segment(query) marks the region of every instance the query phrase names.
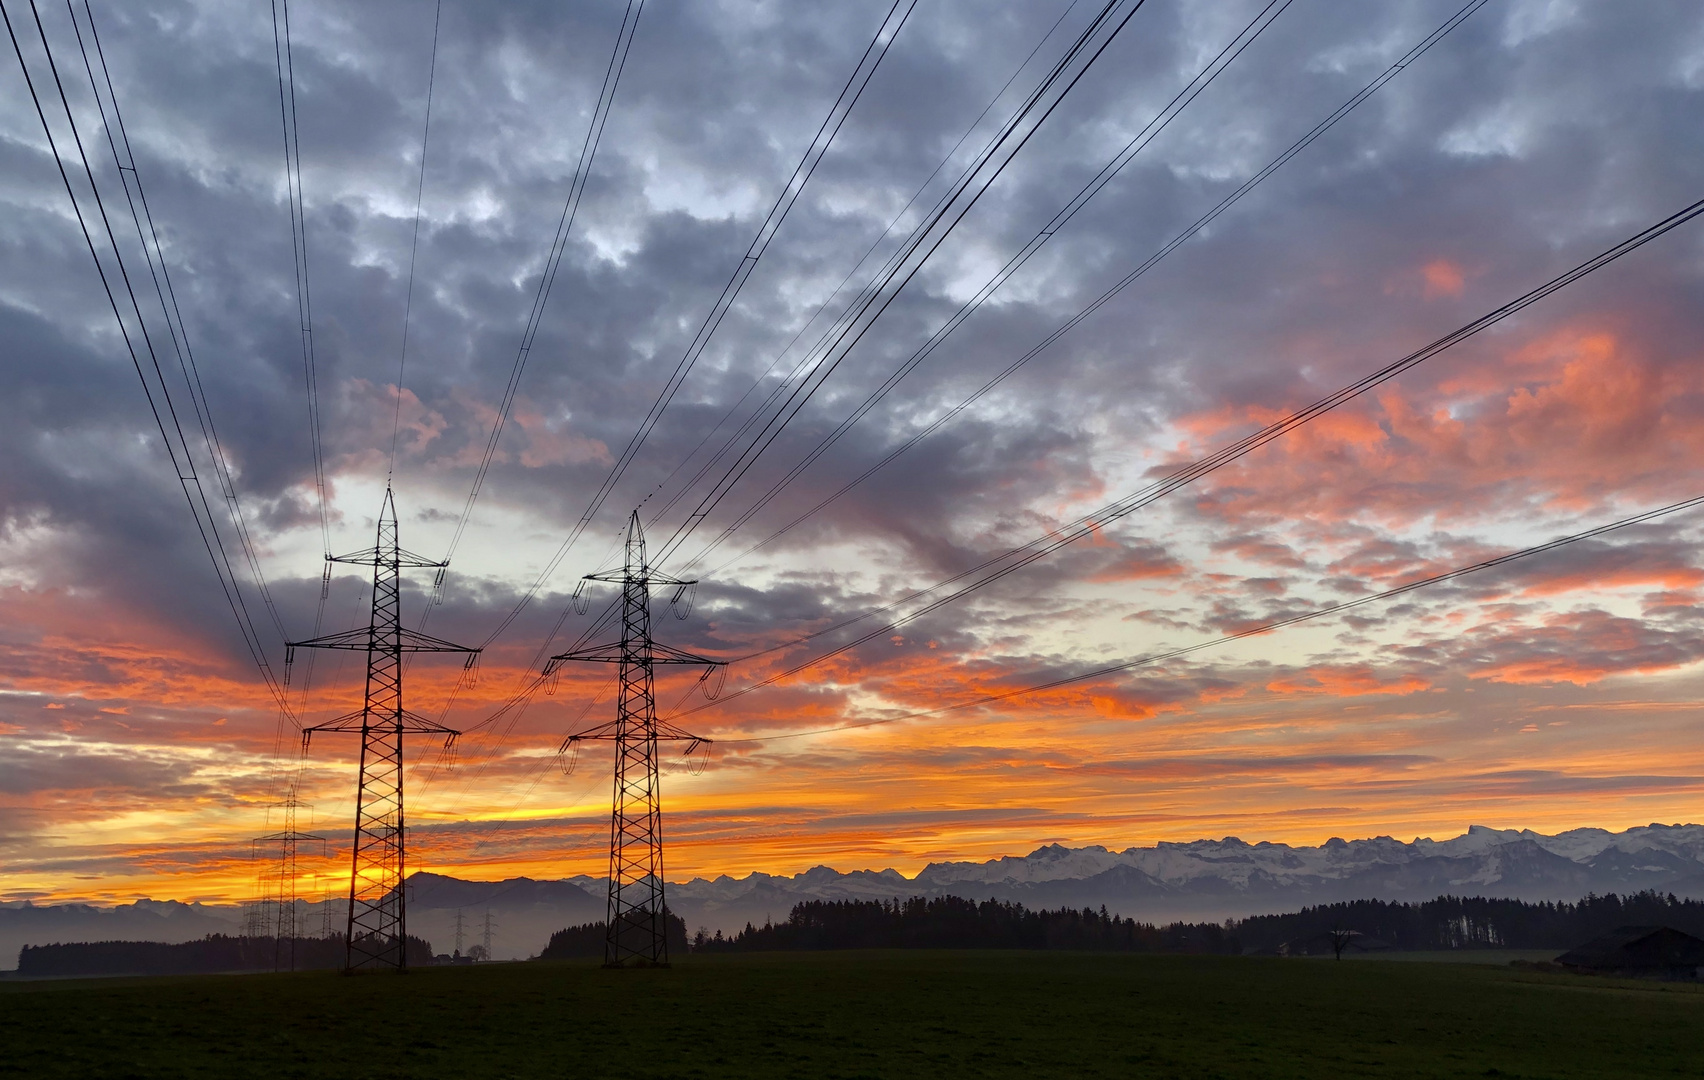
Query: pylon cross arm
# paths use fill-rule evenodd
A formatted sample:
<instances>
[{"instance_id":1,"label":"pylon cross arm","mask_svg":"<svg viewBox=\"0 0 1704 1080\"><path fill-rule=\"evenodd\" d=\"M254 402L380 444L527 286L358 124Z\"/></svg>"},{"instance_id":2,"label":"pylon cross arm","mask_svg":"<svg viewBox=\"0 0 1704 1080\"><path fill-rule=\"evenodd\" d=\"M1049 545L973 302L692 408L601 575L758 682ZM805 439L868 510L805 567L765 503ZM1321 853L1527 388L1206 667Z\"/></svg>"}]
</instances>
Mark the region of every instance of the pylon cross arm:
<instances>
[{"instance_id":1,"label":"pylon cross arm","mask_svg":"<svg viewBox=\"0 0 1704 1080\"><path fill-rule=\"evenodd\" d=\"M414 712L402 709L399 727L396 718L381 716L373 717L364 709L351 712L321 724L312 726L304 729L304 736L325 732L361 733L366 730L373 729L399 730L406 733L423 734L441 734L452 738L459 736L460 732Z\"/></svg>"},{"instance_id":2,"label":"pylon cross arm","mask_svg":"<svg viewBox=\"0 0 1704 1080\"><path fill-rule=\"evenodd\" d=\"M286 643L290 652L297 648L341 649L351 651L396 651L405 653L448 652L479 654L483 648L464 646L405 628L397 628L397 642L380 641L372 627L360 627L302 641Z\"/></svg>"},{"instance_id":3,"label":"pylon cross arm","mask_svg":"<svg viewBox=\"0 0 1704 1080\"><path fill-rule=\"evenodd\" d=\"M625 650L622 642L609 642L552 656L544 673L550 675L563 663L571 661L611 663L621 663L632 659L631 654ZM727 666L726 662L691 653L653 641L649 645L649 662L653 665L703 666L709 668Z\"/></svg>"},{"instance_id":4,"label":"pylon cross arm","mask_svg":"<svg viewBox=\"0 0 1704 1080\"><path fill-rule=\"evenodd\" d=\"M619 731L618 722L613 721L567 736L562 747L564 751L575 743L585 741L615 741L624 738L635 738L630 726L625 737ZM660 720L655 722L655 738L659 741L686 741L694 744L688 752L700 745L711 745L715 740L686 732Z\"/></svg>"},{"instance_id":5,"label":"pylon cross arm","mask_svg":"<svg viewBox=\"0 0 1704 1080\"><path fill-rule=\"evenodd\" d=\"M685 579L666 574L648 567L636 574L633 567L627 567L585 575L583 580L622 584L681 586L697 584L697 579Z\"/></svg>"},{"instance_id":6,"label":"pylon cross arm","mask_svg":"<svg viewBox=\"0 0 1704 1080\"><path fill-rule=\"evenodd\" d=\"M450 565L447 561L430 559L399 547L381 547L377 546L348 554L325 557L328 562L358 565L373 565L388 566L394 564L400 567L429 568L441 568Z\"/></svg>"}]
</instances>

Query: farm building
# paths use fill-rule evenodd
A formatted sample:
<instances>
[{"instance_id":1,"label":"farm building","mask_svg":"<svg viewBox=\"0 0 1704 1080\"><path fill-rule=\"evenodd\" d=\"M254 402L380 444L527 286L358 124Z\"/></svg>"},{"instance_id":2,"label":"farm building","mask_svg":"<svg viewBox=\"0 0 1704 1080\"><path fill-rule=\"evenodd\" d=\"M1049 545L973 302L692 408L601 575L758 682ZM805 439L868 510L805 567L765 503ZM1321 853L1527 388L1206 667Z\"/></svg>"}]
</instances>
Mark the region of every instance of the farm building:
<instances>
[{"instance_id":1,"label":"farm building","mask_svg":"<svg viewBox=\"0 0 1704 1080\"><path fill-rule=\"evenodd\" d=\"M1580 973L1654 978L1696 980L1704 966L1704 940L1671 928L1650 926L1621 927L1559 956L1556 962L1568 970Z\"/></svg>"}]
</instances>

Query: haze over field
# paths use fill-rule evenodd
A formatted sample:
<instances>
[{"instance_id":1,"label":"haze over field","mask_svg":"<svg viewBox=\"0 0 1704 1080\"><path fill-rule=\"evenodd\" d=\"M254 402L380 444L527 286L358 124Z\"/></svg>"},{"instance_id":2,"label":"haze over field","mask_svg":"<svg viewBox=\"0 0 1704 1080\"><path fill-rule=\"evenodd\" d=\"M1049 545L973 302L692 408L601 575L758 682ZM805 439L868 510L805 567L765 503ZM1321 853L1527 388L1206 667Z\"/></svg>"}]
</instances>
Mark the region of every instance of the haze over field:
<instances>
[{"instance_id":1,"label":"haze over field","mask_svg":"<svg viewBox=\"0 0 1704 1080\"><path fill-rule=\"evenodd\" d=\"M734 697L850 635L797 641L1022 545L1393 361L1704 196L1704 11L1696 4L1490 0L1217 219L985 397L767 546L747 550L837 493L1085 308L1460 11L1465 0L1295 1L942 345L761 509L756 505L1036 234L1266 5L1149 0L785 430L664 566L702 579L690 617L656 621L664 643L734 662L720 703L700 710L692 671L660 680L659 710L716 742L703 774L665 762L666 870L689 922L784 913L833 867L891 867L909 889L991 889L1032 906L1128 895L1142 917L1229 914L1385 887L1352 866L1404 866L1417 896L1504 882L1517 846L1544 897L1704 872L1697 831L1619 830L1698 819L1704 787L1704 516L1682 514L1315 623L1082 683L926 717L910 715L1235 632L1704 493L1704 225L1681 228L1308 426L986 588L773 685ZM607 870L610 754L594 745L565 775L563 737L613 715L606 670L573 665L523 709L492 714L596 618L570 606L579 576L605 567L635 505L661 548L709 488L698 469L783 378L1092 15L1089 4L933 0L919 2L705 350L584 535L552 572L551 560L639 429L892 3L689 3L645 8L530 356L429 633L488 646L477 686L431 656L408 668L409 707L467 732L453 757L409 743L409 870L468 880L593 881ZM13 56L0 74L0 900L118 904L144 896L233 905L255 888L251 840L281 828L275 805L297 746L237 636ZM448 549L493 429L626 2L443 4L423 182L419 173L433 6L421 0L295 0L291 33L332 551L370 547L393 442L402 546L436 558ZM313 634L323 547L308 429L273 37L266 5L206 0L92 4L190 341L281 626L294 639ZM300 779L304 829L328 838L327 881L346 874L356 740L316 736ZM319 658L301 720L320 723L360 705L360 663ZM1517 822L1544 835L1509 842L1322 846L1329 837L1452 836L1477 822ZM366 624L369 583L349 566L332 576L323 631ZM92 98L69 86L96 175L119 191ZM1258 837L1290 848L1153 847L1205 836ZM403 594L404 622L421 626L432 575L419 571ZM773 896L720 895L717 875L756 872ZM77 56L65 12L42 5L54 51ZM284 639L263 619L268 662L281 672Z\"/></svg>"}]
</instances>

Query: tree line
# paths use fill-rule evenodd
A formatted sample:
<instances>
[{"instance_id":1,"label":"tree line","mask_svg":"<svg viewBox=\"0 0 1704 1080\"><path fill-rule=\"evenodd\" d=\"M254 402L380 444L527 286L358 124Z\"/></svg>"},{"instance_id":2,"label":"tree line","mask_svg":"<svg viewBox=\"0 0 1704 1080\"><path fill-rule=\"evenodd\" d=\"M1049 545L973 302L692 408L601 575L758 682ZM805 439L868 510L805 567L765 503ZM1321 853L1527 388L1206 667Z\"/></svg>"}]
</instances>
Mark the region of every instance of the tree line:
<instances>
[{"instance_id":1,"label":"tree line","mask_svg":"<svg viewBox=\"0 0 1704 1080\"><path fill-rule=\"evenodd\" d=\"M334 969L343 967L346 961L344 938L341 934L323 938L286 938L213 935L183 943L139 941L111 941L24 946L19 953L18 974L24 976L56 976L167 975L251 971ZM407 959L410 966L425 966L434 962L429 944L422 939L411 936L406 941Z\"/></svg>"},{"instance_id":2,"label":"tree line","mask_svg":"<svg viewBox=\"0 0 1704 1080\"><path fill-rule=\"evenodd\" d=\"M601 958L605 955L606 922L600 921L565 928L554 933L537 959L546 960ZM683 955L689 948L686 925L682 919L665 909L665 934L669 952L673 955Z\"/></svg>"},{"instance_id":3,"label":"tree line","mask_svg":"<svg viewBox=\"0 0 1704 1080\"><path fill-rule=\"evenodd\" d=\"M1235 922L1233 932L1245 951L1274 951L1285 944L1318 940L1336 931L1351 931L1402 950L1501 949L1569 949L1625 925L1667 926L1704 938L1704 902L1649 890L1628 895L1590 895L1576 902L1529 902L1521 900L1446 896L1418 903L1359 900L1306 908L1296 913L1253 917Z\"/></svg>"},{"instance_id":4,"label":"tree line","mask_svg":"<svg viewBox=\"0 0 1704 1080\"><path fill-rule=\"evenodd\" d=\"M695 953L882 948L1048 949L1122 952L1231 954L1329 950L1315 945L1347 932L1401 950L1570 948L1624 925L1669 926L1704 938L1704 902L1648 891L1626 896L1593 894L1575 903L1446 896L1423 902L1363 900L1308 907L1297 912L1212 923L1175 922L1162 926L1093 909L1030 910L1021 904L991 899L979 902L956 897L801 902L783 922L747 927L731 936L699 929L689 944ZM585 951L571 955L601 955L602 923L575 929L588 935Z\"/></svg>"},{"instance_id":5,"label":"tree line","mask_svg":"<svg viewBox=\"0 0 1704 1080\"><path fill-rule=\"evenodd\" d=\"M1228 953L1238 951L1223 925L1175 923L1163 928L1108 913L1106 909L1035 911L1016 903L994 900L978 902L951 896L887 901L809 901L796 905L785 922L746 927L732 937L700 931L693 937L693 951L720 952L878 948L1000 948L1106 951Z\"/></svg>"}]
</instances>

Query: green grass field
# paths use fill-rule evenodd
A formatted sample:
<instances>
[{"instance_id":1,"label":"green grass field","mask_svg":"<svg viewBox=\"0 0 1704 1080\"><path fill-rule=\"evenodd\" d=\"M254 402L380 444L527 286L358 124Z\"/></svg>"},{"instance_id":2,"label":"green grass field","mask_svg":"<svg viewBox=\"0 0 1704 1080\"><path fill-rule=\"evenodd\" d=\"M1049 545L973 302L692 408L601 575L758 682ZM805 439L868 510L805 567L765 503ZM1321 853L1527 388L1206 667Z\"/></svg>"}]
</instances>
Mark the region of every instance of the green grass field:
<instances>
[{"instance_id":1,"label":"green grass field","mask_svg":"<svg viewBox=\"0 0 1704 1080\"><path fill-rule=\"evenodd\" d=\"M39 1077L584 1078L629 1077L1597 1077L1704 1076L1704 987L1611 981L1464 964L1009 952L858 952L689 958L669 970L606 971L590 964L538 963L414 971L406 976L268 975L0 984L0 1075Z\"/></svg>"}]
</instances>

